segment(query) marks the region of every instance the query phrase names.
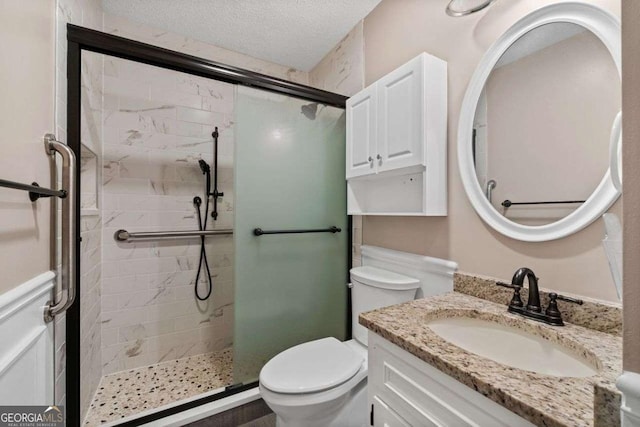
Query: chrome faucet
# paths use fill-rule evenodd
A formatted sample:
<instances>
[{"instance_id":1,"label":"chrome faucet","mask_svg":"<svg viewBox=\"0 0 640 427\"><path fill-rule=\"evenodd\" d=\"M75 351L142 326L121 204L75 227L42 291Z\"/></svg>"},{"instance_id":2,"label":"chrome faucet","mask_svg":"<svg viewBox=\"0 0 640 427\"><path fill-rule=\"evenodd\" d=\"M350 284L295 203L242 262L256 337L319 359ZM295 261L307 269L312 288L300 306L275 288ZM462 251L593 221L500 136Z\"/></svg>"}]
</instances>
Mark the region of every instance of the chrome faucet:
<instances>
[{"instance_id":1,"label":"chrome faucet","mask_svg":"<svg viewBox=\"0 0 640 427\"><path fill-rule=\"evenodd\" d=\"M508 307L508 311L516 314L552 325L560 326L564 325L561 314L558 308L557 300L561 300L574 303L580 305L584 304L582 300L571 298L553 293L549 293L549 303L547 308L543 314L542 310L538 283L538 279L533 271L525 266L517 270L514 275L510 284L500 282L496 282L497 285L513 289L514 293ZM523 287L525 277L528 281L528 299L525 307L521 298L520 292Z\"/></svg>"}]
</instances>

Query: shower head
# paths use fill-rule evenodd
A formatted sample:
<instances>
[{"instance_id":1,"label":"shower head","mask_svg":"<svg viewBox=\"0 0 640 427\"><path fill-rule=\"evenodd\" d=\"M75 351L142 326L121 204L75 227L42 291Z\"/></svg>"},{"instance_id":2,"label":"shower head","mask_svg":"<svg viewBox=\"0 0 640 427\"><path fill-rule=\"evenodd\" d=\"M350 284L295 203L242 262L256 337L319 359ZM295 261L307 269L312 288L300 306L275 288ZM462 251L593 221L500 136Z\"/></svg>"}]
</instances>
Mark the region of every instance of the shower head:
<instances>
[{"instance_id":1,"label":"shower head","mask_svg":"<svg viewBox=\"0 0 640 427\"><path fill-rule=\"evenodd\" d=\"M207 162L201 159L198 162L201 170L203 174L207 174L210 173L210 167Z\"/></svg>"},{"instance_id":2,"label":"shower head","mask_svg":"<svg viewBox=\"0 0 640 427\"><path fill-rule=\"evenodd\" d=\"M312 104L303 105L301 108L301 113L307 118L311 120L315 120L318 108L318 103L310 103Z\"/></svg>"}]
</instances>

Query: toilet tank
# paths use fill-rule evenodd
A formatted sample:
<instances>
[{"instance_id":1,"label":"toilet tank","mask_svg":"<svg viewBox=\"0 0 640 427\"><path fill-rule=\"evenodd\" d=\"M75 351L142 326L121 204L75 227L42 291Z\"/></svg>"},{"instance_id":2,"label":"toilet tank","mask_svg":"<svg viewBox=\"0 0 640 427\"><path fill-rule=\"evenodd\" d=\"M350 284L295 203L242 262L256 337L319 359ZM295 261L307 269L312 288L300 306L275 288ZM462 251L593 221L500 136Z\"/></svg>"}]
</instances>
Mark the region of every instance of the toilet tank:
<instances>
[{"instance_id":1,"label":"toilet tank","mask_svg":"<svg viewBox=\"0 0 640 427\"><path fill-rule=\"evenodd\" d=\"M352 331L354 339L367 346L367 329L358 323L358 317L360 313L413 300L420 285L420 281L414 278L371 266L364 266L351 269L350 273L352 289Z\"/></svg>"}]
</instances>

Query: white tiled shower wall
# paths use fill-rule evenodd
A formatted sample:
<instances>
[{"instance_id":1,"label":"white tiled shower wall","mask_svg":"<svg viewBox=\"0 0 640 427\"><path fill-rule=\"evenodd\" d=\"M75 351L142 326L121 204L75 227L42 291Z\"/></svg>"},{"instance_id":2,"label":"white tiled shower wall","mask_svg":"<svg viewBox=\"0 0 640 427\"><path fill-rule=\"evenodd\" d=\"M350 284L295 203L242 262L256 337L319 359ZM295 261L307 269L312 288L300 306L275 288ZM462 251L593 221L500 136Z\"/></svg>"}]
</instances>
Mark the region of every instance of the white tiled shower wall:
<instances>
[{"instance_id":1,"label":"white tiled shower wall","mask_svg":"<svg viewBox=\"0 0 640 427\"><path fill-rule=\"evenodd\" d=\"M98 209L90 215L81 214L80 226L82 240L80 246L81 261L80 280L80 310L81 364L80 368L81 380L81 408L87 408L94 390L98 387L101 376L101 283L102 269L101 230L102 218ZM95 153L101 153L103 145L102 136L103 115L102 110L103 58L99 54L87 53L82 56L82 75L81 94L82 100L81 143ZM97 168L93 167L80 172L84 177L95 173ZM84 193L83 198L95 206L95 199L86 197ZM91 195L96 198L99 194L94 191Z\"/></svg>"},{"instance_id":2,"label":"white tiled shower wall","mask_svg":"<svg viewBox=\"0 0 640 427\"><path fill-rule=\"evenodd\" d=\"M214 283L211 297L203 303L195 299L194 286L200 251L200 239L119 243L112 237L119 228L131 231L192 230L198 228L193 199L196 195L205 200L205 181L198 165L199 158L213 165L213 142L211 134L216 126L220 129L218 166L219 190L225 194L218 202L219 216L217 222L208 217L208 229L233 228L233 130L234 86L211 80L115 58L105 58L103 188L103 219L102 344L103 374L223 349L232 345L233 331L233 236L214 236L206 239L207 253ZM205 281L201 278L201 294L205 293Z\"/></svg>"}]
</instances>

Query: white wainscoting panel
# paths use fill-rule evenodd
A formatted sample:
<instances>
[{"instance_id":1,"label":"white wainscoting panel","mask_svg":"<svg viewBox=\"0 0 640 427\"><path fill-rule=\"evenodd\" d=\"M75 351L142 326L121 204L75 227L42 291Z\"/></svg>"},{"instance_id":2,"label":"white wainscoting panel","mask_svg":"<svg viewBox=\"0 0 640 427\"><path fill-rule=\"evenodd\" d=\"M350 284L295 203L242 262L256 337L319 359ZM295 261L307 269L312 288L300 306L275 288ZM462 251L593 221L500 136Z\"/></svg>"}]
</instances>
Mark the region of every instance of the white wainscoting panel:
<instances>
[{"instance_id":1,"label":"white wainscoting panel","mask_svg":"<svg viewBox=\"0 0 640 427\"><path fill-rule=\"evenodd\" d=\"M55 279L54 272L48 272L38 276L0 296L0 401L2 405L52 405L54 398L54 351L53 322L46 324L43 317L44 307L51 297Z\"/></svg>"},{"instance_id":2,"label":"white wainscoting panel","mask_svg":"<svg viewBox=\"0 0 640 427\"><path fill-rule=\"evenodd\" d=\"M415 278L420 280L421 286L416 295L416 298L420 298L448 293L453 291L453 276L458 268L458 264L452 261L372 246L363 245L361 248L362 260L362 265L377 267Z\"/></svg>"},{"instance_id":3,"label":"white wainscoting panel","mask_svg":"<svg viewBox=\"0 0 640 427\"><path fill-rule=\"evenodd\" d=\"M618 378L617 385L618 389L623 393L621 408L621 423L622 427L640 427L640 374L631 372L625 372Z\"/></svg>"}]
</instances>

